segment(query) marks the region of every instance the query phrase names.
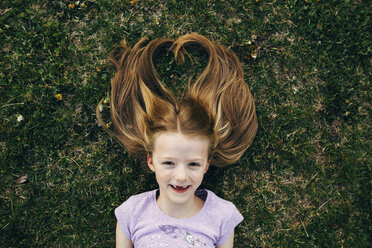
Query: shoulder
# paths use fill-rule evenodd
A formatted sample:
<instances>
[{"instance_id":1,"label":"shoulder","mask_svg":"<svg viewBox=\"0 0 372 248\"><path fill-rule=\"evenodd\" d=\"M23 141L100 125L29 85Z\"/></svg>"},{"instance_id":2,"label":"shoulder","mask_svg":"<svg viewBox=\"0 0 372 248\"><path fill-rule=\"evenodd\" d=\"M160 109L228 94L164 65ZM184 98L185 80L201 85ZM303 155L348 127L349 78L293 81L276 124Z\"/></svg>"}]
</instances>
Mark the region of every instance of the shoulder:
<instances>
[{"instance_id":1,"label":"shoulder","mask_svg":"<svg viewBox=\"0 0 372 248\"><path fill-rule=\"evenodd\" d=\"M126 212L133 213L132 211L143 208L144 206L148 206L149 202L151 202L152 198L155 197L156 192L154 191L150 191L135 195L134 195L129 198L118 207L114 210L116 215L125 213Z\"/></svg>"},{"instance_id":2,"label":"shoulder","mask_svg":"<svg viewBox=\"0 0 372 248\"><path fill-rule=\"evenodd\" d=\"M136 195L132 196L115 209L115 215L121 230L129 240L132 238L132 230L135 226L138 221L143 218L144 215L149 215L149 212L151 212L151 206L154 206L150 203L155 199L156 190L146 192Z\"/></svg>"},{"instance_id":3,"label":"shoulder","mask_svg":"<svg viewBox=\"0 0 372 248\"><path fill-rule=\"evenodd\" d=\"M201 195L206 194L207 196L203 212L204 216L208 219L215 225L223 225L226 221L235 220L234 222L238 221L239 224L243 220L242 216L234 204L230 201L224 199L218 196L213 192L209 190L202 190L197 193Z\"/></svg>"},{"instance_id":4,"label":"shoulder","mask_svg":"<svg viewBox=\"0 0 372 248\"><path fill-rule=\"evenodd\" d=\"M235 210L236 208L234 204L230 201L224 199L218 196L213 192L209 190L205 190L207 193L207 203L215 209L217 210L221 210L226 209L226 211L228 211Z\"/></svg>"},{"instance_id":5,"label":"shoulder","mask_svg":"<svg viewBox=\"0 0 372 248\"><path fill-rule=\"evenodd\" d=\"M153 191L149 191L145 192L135 195L130 196L127 200L120 205L119 208L123 205L126 205L151 200L151 198L155 196L156 192L156 190L151 190Z\"/></svg>"},{"instance_id":6,"label":"shoulder","mask_svg":"<svg viewBox=\"0 0 372 248\"><path fill-rule=\"evenodd\" d=\"M230 238L233 233L235 228L239 223L243 221L243 217L239 211L233 203L227 200L221 198L211 191L207 190L208 195L206 203L207 205L206 214L207 212L207 218L212 225L218 227L219 233L216 244L218 246L223 244Z\"/></svg>"}]
</instances>

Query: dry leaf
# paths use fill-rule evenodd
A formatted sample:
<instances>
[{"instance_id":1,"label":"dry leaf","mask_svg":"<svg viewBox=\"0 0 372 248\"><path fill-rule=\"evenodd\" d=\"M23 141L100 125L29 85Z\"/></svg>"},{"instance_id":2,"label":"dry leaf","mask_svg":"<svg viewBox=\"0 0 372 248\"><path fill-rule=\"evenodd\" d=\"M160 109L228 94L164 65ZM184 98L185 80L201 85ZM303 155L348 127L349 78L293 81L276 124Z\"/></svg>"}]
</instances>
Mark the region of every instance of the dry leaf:
<instances>
[{"instance_id":1,"label":"dry leaf","mask_svg":"<svg viewBox=\"0 0 372 248\"><path fill-rule=\"evenodd\" d=\"M23 176L18 179L17 179L16 183L18 184L22 184L27 182L28 180L28 176L26 175L24 176Z\"/></svg>"}]
</instances>

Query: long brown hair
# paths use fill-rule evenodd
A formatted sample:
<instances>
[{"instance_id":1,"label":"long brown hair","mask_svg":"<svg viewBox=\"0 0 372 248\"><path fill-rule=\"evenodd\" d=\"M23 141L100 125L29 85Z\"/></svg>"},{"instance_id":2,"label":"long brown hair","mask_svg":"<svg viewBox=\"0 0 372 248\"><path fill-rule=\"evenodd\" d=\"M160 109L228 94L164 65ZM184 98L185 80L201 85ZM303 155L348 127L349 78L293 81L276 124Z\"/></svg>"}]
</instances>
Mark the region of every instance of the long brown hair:
<instances>
[{"instance_id":1,"label":"long brown hair","mask_svg":"<svg viewBox=\"0 0 372 248\"><path fill-rule=\"evenodd\" d=\"M120 141L129 153L152 153L154 139L159 132L180 132L186 135L205 136L210 140L210 158L215 166L225 166L238 161L251 143L257 131L257 124L254 100L247 85L244 81L242 67L235 53L218 44L212 42L203 36L195 33L179 37L177 40L167 39L156 39L151 41L146 45L147 38L142 38L133 48L129 48L125 40L109 54L109 59L116 67L116 73L111 82L111 96L110 103L111 117L114 130L106 128L108 132ZM208 54L209 60L205 69L195 82L189 82L186 94L179 99L168 89L162 83L159 79L153 63L153 58L161 48L172 50L178 63L183 63L186 48L191 45L201 46ZM98 107L101 103L97 107L97 117L102 126L105 127Z\"/></svg>"}]
</instances>

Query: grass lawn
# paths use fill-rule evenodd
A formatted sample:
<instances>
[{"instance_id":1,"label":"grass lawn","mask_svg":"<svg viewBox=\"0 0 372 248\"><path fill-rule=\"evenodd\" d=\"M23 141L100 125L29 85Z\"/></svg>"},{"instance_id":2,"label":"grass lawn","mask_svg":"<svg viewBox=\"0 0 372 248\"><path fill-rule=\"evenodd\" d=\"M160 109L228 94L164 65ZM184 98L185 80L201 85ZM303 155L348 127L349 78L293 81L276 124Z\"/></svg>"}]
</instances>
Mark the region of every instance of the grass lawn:
<instances>
[{"instance_id":1,"label":"grass lawn","mask_svg":"<svg viewBox=\"0 0 372 248\"><path fill-rule=\"evenodd\" d=\"M143 36L176 38L186 33L197 32L235 51L243 64L246 81L255 97L259 127L256 138L240 162L225 169L211 168L208 172L202 186L235 203L245 219L236 229L235 247L368 247L372 246L371 199L371 99L372 3L365 0L296 0L284 1L270 0L192 1L92 0L88 1L2 0L0 7L0 247L114 247L116 221L113 210L130 196L157 187L154 175L148 170L142 158L132 157L98 125L95 114L96 104L109 93L114 68L106 61L109 52L125 37L131 46ZM183 66L177 66L169 54L157 58L157 70L168 86L176 91L182 89L190 76L201 72L206 62L205 52L196 49L191 51L193 59Z\"/></svg>"}]
</instances>

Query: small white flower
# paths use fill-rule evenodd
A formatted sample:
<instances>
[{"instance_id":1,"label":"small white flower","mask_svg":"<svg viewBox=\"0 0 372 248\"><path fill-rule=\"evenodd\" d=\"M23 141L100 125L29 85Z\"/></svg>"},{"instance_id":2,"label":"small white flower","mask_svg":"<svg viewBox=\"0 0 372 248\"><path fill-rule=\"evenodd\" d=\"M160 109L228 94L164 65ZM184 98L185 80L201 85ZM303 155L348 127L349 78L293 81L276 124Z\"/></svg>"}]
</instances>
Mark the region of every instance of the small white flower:
<instances>
[{"instance_id":1,"label":"small white flower","mask_svg":"<svg viewBox=\"0 0 372 248\"><path fill-rule=\"evenodd\" d=\"M103 110L104 109L102 103L99 107L99 111L102 112Z\"/></svg>"},{"instance_id":2,"label":"small white flower","mask_svg":"<svg viewBox=\"0 0 372 248\"><path fill-rule=\"evenodd\" d=\"M25 119L24 118L23 116L19 114L17 117L17 122L20 122Z\"/></svg>"}]
</instances>

